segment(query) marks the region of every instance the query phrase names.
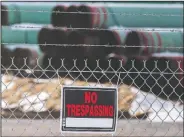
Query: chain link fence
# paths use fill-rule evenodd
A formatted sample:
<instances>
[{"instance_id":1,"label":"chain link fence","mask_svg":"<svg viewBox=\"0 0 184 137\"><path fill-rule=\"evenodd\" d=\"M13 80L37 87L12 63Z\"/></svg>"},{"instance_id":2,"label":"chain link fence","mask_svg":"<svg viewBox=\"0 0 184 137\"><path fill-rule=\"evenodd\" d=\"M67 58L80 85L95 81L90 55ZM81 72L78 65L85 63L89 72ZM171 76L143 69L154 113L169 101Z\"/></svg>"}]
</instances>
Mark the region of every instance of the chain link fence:
<instances>
[{"instance_id":1,"label":"chain link fence","mask_svg":"<svg viewBox=\"0 0 184 137\"><path fill-rule=\"evenodd\" d=\"M184 93L183 88L184 84L183 79L183 30L181 22L183 16L182 9L180 4L160 5L156 5L157 11L153 4L140 5L136 7L136 4L121 4L103 5L92 3L93 4L79 3L74 4L64 3L49 3L36 4L31 7L31 1L28 5L15 3L2 3L1 10L2 19L1 66L1 105L2 135L6 136L107 136L110 134L61 134L59 127L60 123L61 97L62 87L66 85L73 86L112 87L118 87L118 124L116 132L113 136L183 136L183 105ZM158 8L166 5L167 8ZM159 22L152 22L156 19ZM141 7L143 12L139 11Z\"/></svg>"}]
</instances>

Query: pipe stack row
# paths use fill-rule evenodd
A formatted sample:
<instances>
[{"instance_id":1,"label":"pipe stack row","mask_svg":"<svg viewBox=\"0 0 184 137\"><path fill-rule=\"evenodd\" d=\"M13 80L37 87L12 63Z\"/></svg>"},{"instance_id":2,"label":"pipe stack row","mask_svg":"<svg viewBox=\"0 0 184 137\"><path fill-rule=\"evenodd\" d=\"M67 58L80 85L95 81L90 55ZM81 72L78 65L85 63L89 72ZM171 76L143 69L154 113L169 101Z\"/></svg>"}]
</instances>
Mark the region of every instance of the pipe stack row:
<instances>
[{"instance_id":1,"label":"pipe stack row","mask_svg":"<svg viewBox=\"0 0 184 137\"><path fill-rule=\"evenodd\" d=\"M55 26L62 26L66 24L65 18L67 14L68 13L63 13L61 12L66 12L66 9L71 5L70 3L56 2L43 3L43 2L39 4L37 3L19 2L14 3L12 2L3 2L1 6L2 20L3 20L2 25L10 25L22 23L26 23L45 24L51 24ZM79 5L79 3L75 3L78 5Z\"/></svg>"},{"instance_id":2,"label":"pipe stack row","mask_svg":"<svg viewBox=\"0 0 184 137\"><path fill-rule=\"evenodd\" d=\"M56 28L52 26L34 25L27 25L21 26L19 24L17 28L16 25L12 27L6 26L2 26L2 33L5 35L2 35L2 43L14 43L37 44L44 44L45 42L49 44L68 44L64 37L69 37L69 42L73 42L74 45L77 40L70 38L75 32L76 37L81 37L81 42L79 38L77 44L91 44L85 39L91 38L92 43L90 43L95 45L95 37L102 41L97 43L96 44L100 45L104 45L108 44L113 45L120 45L120 47L124 47L118 49L121 53L131 55L149 55L154 53L158 53L167 51L174 52L183 53L183 33L182 29L176 29L178 30L173 32L169 29L152 31L149 29L146 31L139 31L128 28L111 28L108 30L72 30L64 28ZM50 45L46 45L46 47L50 48ZM23 28L20 27L25 27Z\"/></svg>"},{"instance_id":3,"label":"pipe stack row","mask_svg":"<svg viewBox=\"0 0 184 137\"><path fill-rule=\"evenodd\" d=\"M168 3L160 4L152 4L144 3L140 4L126 3L119 3L117 4L105 2L107 3L82 4L78 3L72 4L64 4L60 2L56 2L44 3L38 5L37 3L9 3L4 2L1 6L2 10L2 18L4 23L1 25L10 25L20 23L28 23L51 24L51 23L55 26L68 26L80 28L102 27L119 26L121 25L125 27L159 27L166 28L170 27L175 28L183 28L183 5L178 3L172 4L166 4Z\"/></svg>"},{"instance_id":4,"label":"pipe stack row","mask_svg":"<svg viewBox=\"0 0 184 137\"><path fill-rule=\"evenodd\" d=\"M77 14L73 14L73 18L68 17L69 21L66 23L71 25L72 27L81 28L105 27L115 26L119 26L121 25L125 27L157 27L166 28L170 27L175 28L182 28L183 24L183 18L182 20L183 12L183 5L181 4L124 4L126 3L120 4L115 4L109 3L111 4L106 4L92 5L84 4L68 10L68 12L75 13L76 11L80 11L81 12ZM78 19L74 21L73 23L73 19Z\"/></svg>"}]
</instances>

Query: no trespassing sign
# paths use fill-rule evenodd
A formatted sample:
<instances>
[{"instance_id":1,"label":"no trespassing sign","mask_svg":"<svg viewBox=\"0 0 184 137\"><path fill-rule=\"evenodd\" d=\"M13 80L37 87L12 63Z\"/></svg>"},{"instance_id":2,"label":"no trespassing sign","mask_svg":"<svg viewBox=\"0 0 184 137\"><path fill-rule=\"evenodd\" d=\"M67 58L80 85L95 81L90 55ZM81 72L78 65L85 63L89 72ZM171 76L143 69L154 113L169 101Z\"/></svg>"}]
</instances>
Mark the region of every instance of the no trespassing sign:
<instances>
[{"instance_id":1,"label":"no trespassing sign","mask_svg":"<svg viewBox=\"0 0 184 137\"><path fill-rule=\"evenodd\" d=\"M63 87L62 98L61 123L61 132L84 132L82 133L91 132L107 132L111 133L115 132L117 121L117 115L118 117L117 110L117 96L118 96L117 92L117 88L112 88L80 87L74 87L71 86L67 87Z\"/></svg>"}]
</instances>

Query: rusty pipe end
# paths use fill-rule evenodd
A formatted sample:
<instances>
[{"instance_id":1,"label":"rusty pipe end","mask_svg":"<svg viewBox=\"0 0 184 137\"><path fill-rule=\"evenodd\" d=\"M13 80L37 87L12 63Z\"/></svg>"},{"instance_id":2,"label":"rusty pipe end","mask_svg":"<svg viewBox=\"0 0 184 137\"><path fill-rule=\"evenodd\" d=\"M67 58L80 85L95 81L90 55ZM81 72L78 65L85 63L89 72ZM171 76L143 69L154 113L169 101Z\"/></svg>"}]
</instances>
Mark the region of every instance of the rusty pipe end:
<instances>
[{"instance_id":1,"label":"rusty pipe end","mask_svg":"<svg viewBox=\"0 0 184 137\"><path fill-rule=\"evenodd\" d=\"M1 19L2 19L1 24L4 25L8 25L8 10L7 12L8 8L4 5L1 5L1 10L2 8L1 12L1 16L2 14Z\"/></svg>"},{"instance_id":2,"label":"rusty pipe end","mask_svg":"<svg viewBox=\"0 0 184 137\"><path fill-rule=\"evenodd\" d=\"M78 13L77 8L77 6L73 5L72 5L68 7L66 11L68 13L65 13L65 19L67 28L68 27L76 28L76 27L78 23L77 24L78 20L78 16L77 11Z\"/></svg>"},{"instance_id":3,"label":"rusty pipe end","mask_svg":"<svg viewBox=\"0 0 184 137\"><path fill-rule=\"evenodd\" d=\"M14 57L14 63L17 68L28 67L26 66L31 67L35 67L36 65L36 58L38 58L38 53L32 49L28 48L17 48L13 51ZM25 63L26 60L26 65Z\"/></svg>"},{"instance_id":4,"label":"rusty pipe end","mask_svg":"<svg viewBox=\"0 0 184 137\"><path fill-rule=\"evenodd\" d=\"M58 5L54 7L52 11L51 19L51 23L53 26L60 27L66 26L66 17L65 13L61 13L64 12L66 12L66 7L62 5Z\"/></svg>"},{"instance_id":5,"label":"rusty pipe end","mask_svg":"<svg viewBox=\"0 0 184 137\"><path fill-rule=\"evenodd\" d=\"M84 14L78 14L77 17L77 22L76 27L81 28L92 28L93 26L92 22L93 24L93 14L89 14L92 13L91 9L92 8L86 5L82 5L78 7L77 10L78 12L82 12Z\"/></svg>"},{"instance_id":6,"label":"rusty pipe end","mask_svg":"<svg viewBox=\"0 0 184 137\"><path fill-rule=\"evenodd\" d=\"M46 49L48 45L46 44L49 44L52 38L50 34L50 30L51 32L50 28L46 27L44 27L39 31L38 36L38 43L41 51L44 53L46 52Z\"/></svg>"},{"instance_id":7,"label":"rusty pipe end","mask_svg":"<svg viewBox=\"0 0 184 137\"><path fill-rule=\"evenodd\" d=\"M83 32L79 31L73 31L69 33L68 38L68 43L72 45L68 47L67 48L68 52L70 53L72 58L75 58L79 60L82 58L85 58L87 55L89 49L90 51L90 47L87 44L86 38L87 40L87 35L86 33L82 31ZM76 51L74 52L73 52L71 53L72 52L70 51ZM79 45L76 45L77 43ZM73 45L74 43L75 45Z\"/></svg>"},{"instance_id":8,"label":"rusty pipe end","mask_svg":"<svg viewBox=\"0 0 184 137\"><path fill-rule=\"evenodd\" d=\"M104 56L106 57L108 54L112 53L116 53L118 51L118 47L114 45L118 45L118 42L115 35L114 35L113 31L109 30L104 30L100 31L99 29L98 33L100 42L100 45L107 45L107 47L104 46L100 47L105 54Z\"/></svg>"},{"instance_id":9,"label":"rusty pipe end","mask_svg":"<svg viewBox=\"0 0 184 137\"><path fill-rule=\"evenodd\" d=\"M5 45L1 45L1 62L2 66L6 68L7 67L8 68L12 63L12 59L10 59L14 56L12 51L9 49L5 47L3 46Z\"/></svg>"},{"instance_id":10,"label":"rusty pipe end","mask_svg":"<svg viewBox=\"0 0 184 137\"><path fill-rule=\"evenodd\" d=\"M53 28L45 27L41 29L38 36L38 40L39 46L42 52L51 56L55 56L59 54L60 54L61 50L62 50L63 44L67 44L67 32L63 29L59 29Z\"/></svg>"},{"instance_id":11,"label":"rusty pipe end","mask_svg":"<svg viewBox=\"0 0 184 137\"><path fill-rule=\"evenodd\" d=\"M124 46L125 46L125 50L122 52L127 56L134 56L139 54L141 47L139 46L143 46L141 44L141 40L138 32L134 31L132 31L128 33L125 39Z\"/></svg>"},{"instance_id":12,"label":"rusty pipe end","mask_svg":"<svg viewBox=\"0 0 184 137\"><path fill-rule=\"evenodd\" d=\"M68 36L69 42L68 40L69 44L84 44L85 37L86 36L81 33L79 32L81 31L71 31Z\"/></svg>"},{"instance_id":13,"label":"rusty pipe end","mask_svg":"<svg viewBox=\"0 0 184 137\"><path fill-rule=\"evenodd\" d=\"M58 56L62 56L63 50L65 46L66 43L67 45L67 31L64 29L62 29L52 28L50 32L50 36L53 38L49 39L52 41L49 41L49 46L48 44L46 51L47 49L47 54L51 56L51 57Z\"/></svg>"}]
</instances>

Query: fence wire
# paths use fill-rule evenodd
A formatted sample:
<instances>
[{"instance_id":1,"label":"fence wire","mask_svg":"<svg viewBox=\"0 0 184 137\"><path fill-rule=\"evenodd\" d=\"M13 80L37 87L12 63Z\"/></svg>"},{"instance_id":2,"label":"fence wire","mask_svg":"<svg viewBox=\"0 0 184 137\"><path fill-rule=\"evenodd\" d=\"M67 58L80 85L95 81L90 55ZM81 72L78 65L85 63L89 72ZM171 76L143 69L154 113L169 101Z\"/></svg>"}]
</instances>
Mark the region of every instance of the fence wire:
<instances>
[{"instance_id":1,"label":"fence wire","mask_svg":"<svg viewBox=\"0 0 184 137\"><path fill-rule=\"evenodd\" d=\"M56 26L52 26L52 31L54 35L44 36L38 43L27 43L29 34L26 34L26 41L12 40L11 32L2 31L1 54L1 103L2 135L5 136L69 136L107 136L110 134L64 134L60 133L60 121L61 99L62 87L66 85L71 86L112 87L118 87L118 124L116 132L113 136L183 136L183 102L184 98L183 59L183 28L136 28L118 27L114 28L96 27L87 28L68 26L69 27ZM139 43L134 43L134 37L128 43L110 41L111 36L103 37L107 32L105 31L135 31L142 38ZM87 12L87 14L117 14L123 16L158 16L183 17L183 14L159 14L135 13L101 13ZM14 29L26 30L39 29L39 33L35 33L36 37L41 36L41 31L47 24L42 26L22 24L15 24L11 26L12 34ZM41 9L39 10L19 10L1 9L1 12L27 12L28 17L31 11L35 14L48 12L61 14L69 12L51 11L46 11ZM64 28L67 33L66 37L69 37L73 32L80 31L79 35L74 35L74 38L69 39L62 41L65 36L58 32L58 37L53 30L61 30ZM159 44L159 39L154 41L158 34L164 43ZM86 12L77 11L69 13L82 14L86 14ZM145 33L147 43L143 38L141 32ZM85 37L86 41L79 39L81 35ZM149 36L156 31L155 36ZM170 33L180 33L174 36ZM158 50L161 56L156 55ZM106 33L99 34L102 30ZM94 40L96 35L99 40ZM45 35L49 34L45 30ZM172 36L167 36L168 32ZM124 34L119 36L124 38ZM103 43L98 41L103 39ZM15 35L19 37L20 33ZM147 37L148 31L150 35ZM164 33L163 38L161 33ZM89 32L82 32L87 30ZM9 35L5 37L2 35ZM175 37L180 38L176 40ZM9 40L2 40L9 38ZM168 39L175 39L172 41Z\"/></svg>"}]
</instances>

